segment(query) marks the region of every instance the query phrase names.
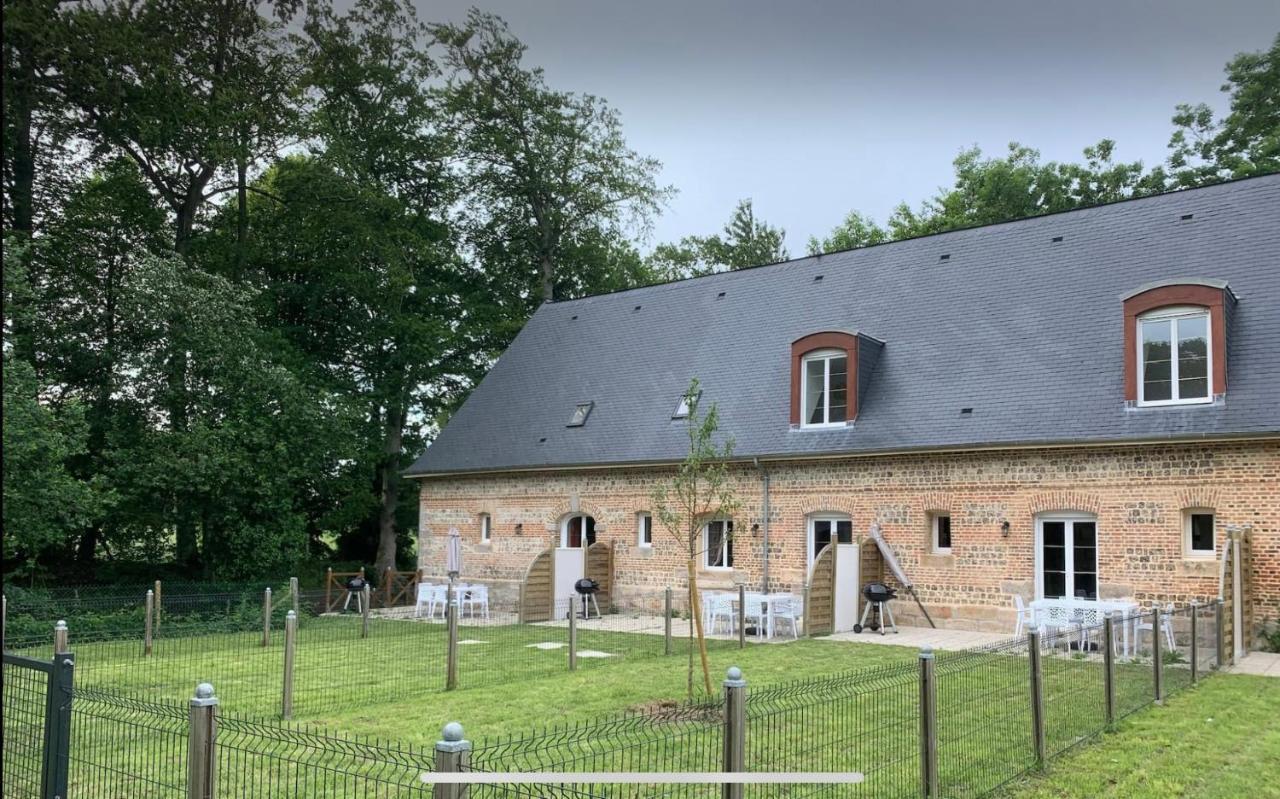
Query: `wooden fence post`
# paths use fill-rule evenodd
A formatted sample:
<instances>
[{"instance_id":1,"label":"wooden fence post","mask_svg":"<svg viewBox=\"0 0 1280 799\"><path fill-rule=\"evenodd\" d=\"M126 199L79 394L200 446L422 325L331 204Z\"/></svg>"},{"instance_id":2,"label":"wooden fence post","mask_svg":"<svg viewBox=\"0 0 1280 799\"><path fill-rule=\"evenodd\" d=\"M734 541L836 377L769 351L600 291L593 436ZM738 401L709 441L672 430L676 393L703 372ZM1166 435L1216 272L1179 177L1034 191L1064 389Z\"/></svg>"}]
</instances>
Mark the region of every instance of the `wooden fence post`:
<instances>
[{"instance_id":1,"label":"wooden fence post","mask_svg":"<svg viewBox=\"0 0 1280 799\"><path fill-rule=\"evenodd\" d=\"M806 581L803 590L802 611L803 625L806 637L812 637L810 630L811 626L809 621L811 616L810 595L810 583Z\"/></svg>"},{"instance_id":2,"label":"wooden fence post","mask_svg":"<svg viewBox=\"0 0 1280 799\"><path fill-rule=\"evenodd\" d=\"M272 589L268 587L264 590L263 599L263 632L261 644L262 647L268 647L270 643L271 627L271 608L272 602L271 597Z\"/></svg>"},{"instance_id":3,"label":"wooden fence post","mask_svg":"<svg viewBox=\"0 0 1280 799\"><path fill-rule=\"evenodd\" d=\"M738 627L739 649L745 648L746 642L746 603L745 584L740 583L738 587Z\"/></svg>"},{"instance_id":4,"label":"wooden fence post","mask_svg":"<svg viewBox=\"0 0 1280 799\"><path fill-rule=\"evenodd\" d=\"M331 593L333 581L333 571L332 567L329 567L326 572L325 585L325 607L324 612L328 613L332 608Z\"/></svg>"},{"instance_id":5,"label":"wooden fence post","mask_svg":"<svg viewBox=\"0 0 1280 799\"><path fill-rule=\"evenodd\" d=\"M7 641L7 593L3 597L3 601L2 608L0 608L0 642Z\"/></svg>"},{"instance_id":6,"label":"wooden fence post","mask_svg":"<svg viewBox=\"0 0 1280 799\"><path fill-rule=\"evenodd\" d=\"M153 620L155 612L155 595L153 590L148 590L145 599L144 640L144 656L151 656L153 649Z\"/></svg>"},{"instance_id":7,"label":"wooden fence post","mask_svg":"<svg viewBox=\"0 0 1280 799\"><path fill-rule=\"evenodd\" d=\"M1044 768L1046 761L1046 737L1043 696L1043 680L1040 633L1032 630L1028 635L1031 716L1034 751L1038 767Z\"/></svg>"},{"instance_id":8,"label":"wooden fence post","mask_svg":"<svg viewBox=\"0 0 1280 799\"><path fill-rule=\"evenodd\" d=\"M1104 616L1103 627L1103 665L1104 699L1105 719L1108 727L1113 726L1115 721L1115 640L1114 619L1111 612L1107 612Z\"/></svg>"},{"instance_id":9,"label":"wooden fence post","mask_svg":"<svg viewBox=\"0 0 1280 799\"><path fill-rule=\"evenodd\" d=\"M368 638L370 629L371 590L367 581L362 588L360 597L362 617L361 638Z\"/></svg>"},{"instance_id":10,"label":"wooden fence post","mask_svg":"<svg viewBox=\"0 0 1280 799\"><path fill-rule=\"evenodd\" d=\"M451 583L446 592L447 639L446 660L446 690L453 690L457 688L458 631L458 621L459 603Z\"/></svg>"},{"instance_id":11,"label":"wooden fence post","mask_svg":"<svg viewBox=\"0 0 1280 799\"><path fill-rule=\"evenodd\" d=\"M746 771L745 762L746 710L746 682L739 667L729 667L724 682L724 700L723 771L732 774L740 774ZM740 782L724 783L722 794L723 799L741 799L744 795L744 784Z\"/></svg>"},{"instance_id":12,"label":"wooden fence post","mask_svg":"<svg viewBox=\"0 0 1280 799\"><path fill-rule=\"evenodd\" d=\"M471 743L464 739L463 726L455 721L445 725L442 731L442 740L435 744L435 773L441 774L467 771ZM464 784L449 784L436 782L433 791L433 799L466 799L468 792L468 786Z\"/></svg>"},{"instance_id":13,"label":"wooden fence post","mask_svg":"<svg viewBox=\"0 0 1280 799\"><path fill-rule=\"evenodd\" d=\"M1215 604L1215 612L1216 668L1221 669L1225 664L1225 648L1224 613L1224 602L1220 597Z\"/></svg>"},{"instance_id":14,"label":"wooden fence post","mask_svg":"<svg viewBox=\"0 0 1280 799\"><path fill-rule=\"evenodd\" d=\"M1162 634L1163 612L1158 606L1153 609L1152 634L1153 642L1154 692L1154 699L1156 704L1162 704L1164 699L1163 680L1163 671Z\"/></svg>"},{"instance_id":15,"label":"wooden fence post","mask_svg":"<svg viewBox=\"0 0 1280 799\"><path fill-rule=\"evenodd\" d=\"M571 599L570 604L568 623L568 640L569 656L568 667L571 672L577 669L577 612Z\"/></svg>"},{"instance_id":16,"label":"wooden fence post","mask_svg":"<svg viewBox=\"0 0 1280 799\"><path fill-rule=\"evenodd\" d=\"M939 797L938 761L937 756L937 694L935 660L932 648L926 646L921 649L918 656L919 670L920 762L922 797Z\"/></svg>"},{"instance_id":17,"label":"wooden fence post","mask_svg":"<svg viewBox=\"0 0 1280 799\"><path fill-rule=\"evenodd\" d=\"M664 655L670 655L672 652L673 641L672 634L673 589L669 587L665 589L664 602Z\"/></svg>"},{"instance_id":18,"label":"wooden fence post","mask_svg":"<svg viewBox=\"0 0 1280 799\"><path fill-rule=\"evenodd\" d=\"M290 577L289 589L291 597L292 607L295 614L300 613L300 599L299 582L297 577Z\"/></svg>"},{"instance_id":19,"label":"wooden fence post","mask_svg":"<svg viewBox=\"0 0 1280 799\"><path fill-rule=\"evenodd\" d=\"M285 625L282 696L282 718L287 721L292 719L294 683L294 671L296 644L297 622L297 614L293 611L289 611L286 616Z\"/></svg>"},{"instance_id":20,"label":"wooden fence post","mask_svg":"<svg viewBox=\"0 0 1280 799\"><path fill-rule=\"evenodd\" d=\"M1199 675L1199 670L1198 625L1199 603L1194 601L1190 603L1190 659L1191 681L1193 685L1198 681Z\"/></svg>"},{"instance_id":21,"label":"wooden fence post","mask_svg":"<svg viewBox=\"0 0 1280 799\"><path fill-rule=\"evenodd\" d=\"M216 792L216 745L218 700L210 683L200 683L196 688L194 697L189 702L188 776L188 799L214 799Z\"/></svg>"}]
</instances>

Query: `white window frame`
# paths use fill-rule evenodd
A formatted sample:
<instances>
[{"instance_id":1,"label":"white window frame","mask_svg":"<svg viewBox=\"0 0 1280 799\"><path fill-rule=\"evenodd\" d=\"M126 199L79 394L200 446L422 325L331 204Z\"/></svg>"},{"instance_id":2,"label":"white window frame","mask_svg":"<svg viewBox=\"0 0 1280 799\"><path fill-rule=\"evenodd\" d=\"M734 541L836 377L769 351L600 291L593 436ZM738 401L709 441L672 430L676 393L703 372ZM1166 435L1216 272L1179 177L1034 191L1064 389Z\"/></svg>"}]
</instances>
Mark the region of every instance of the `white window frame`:
<instances>
[{"instance_id":1,"label":"white window frame","mask_svg":"<svg viewBox=\"0 0 1280 799\"><path fill-rule=\"evenodd\" d=\"M837 512L819 512L808 515L807 520L806 544L807 550L807 565L811 571L814 560L818 554L815 550L815 533L816 523L820 521L836 523L837 522L849 522L852 527L852 520L850 515ZM838 543L838 533L834 540Z\"/></svg>"},{"instance_id":2,"label":"white window frame","mask_svg":"<svg viewBox=\"0 0 1280 799\"><path fill-rule=\"evenodd\" d=\"M576 547L585 551L590 545L588 541L586 522L587 518L593 518L591 514L578 512L565 516L560 525L560 548L565 549L571 548L568 543L568 526L572 519L577 518L582 518L581 541L581 547Z\"/></svg>"},{"instance_id":3,"label":"white window frame","mask_svg":"<svg viewBox=\"0 0 1280 799\"><path fill-rule=\"evenodd\" d=\"M1183 514L1183 549L1184 557L1191 559L1206 559L1211 560L1215 558L1217 553L1217 525L1216 514L1213 508L1196 507L1184 509ZM1193 515L1209 515L1213 520L1212 548L1206 550L1193 548L1192 525L1192 519Z\"/></svg>"},{"instance_id":4,"label":"white window frame","mask_svg":"<svg viewBox=\"0 0 1280 799\"><path fill-rule=\"evenodd\" d=\"M727 572L733 570L732 555L733 520L729 519L713 519L705 523L702 528L703 540L703 569L710 571ZM711 524L725 524L724 533L721 539L721 553L725 556L721 559L729 564L722 566L711 566L710 537L709 533Z\"/></svg>"},{"instance_id":5,"label":"white window frame","mask_svg":"<svg viewBox=\"0 0 1280 799\"><path fill-rule=\"evenodd\" d=\"M940 539L939 520L944 517L951 521L951 512L941 511L930 513L930 546L933 554L942 554L947 555L952 554L952 550L951 546L943 547L940 544ZM954 527L950 531L951 536L954 537Z\"/></svg>"},{"instance_id":6,"label":"white window frame","mask_svg":"<svg viewBox=\"0 0 1280 799\"><path fill-rule=\"evenodd\" d=\"M1187 306L1158 309L1139 316L1136 321L1137 362L1138 405L1145 407L1153 407L1177 405L1205 404L1213 402L1213 357L1212 316L1204 307ZM1206 333L1206 368L1207 392L1205 397L1179 398L1179 390L1178 324L1180 320L1204 317ZM1142 328L1144 323L1170 321L1171 347L1170 372L1171 388L1171 400L1145 400L1145 385L1144 340Z\"/></svg>"},{"instance_id":7,"label":"white window frame","mask_svg":"<svg viewBox=\"0 0 1280 799\"><path fill-rule=\"evenodd\" d=\"M1082 512L1054 512L1035 516L1034 567L1035 599L1044 599L1044 578L1043 569L1044 563L1043 544L1044 536L1043 525L1047 522L1064 522L1067 526L1064 531L1065 569L1067 576L1066 590L1068 598L1074 598L1075 586L1074 547L1074 534L1073 523L1078 522L1093 522L1095 531L1095 564L1096 594L1101 598L1101 566L1102 562L1101 551L1102 532L1096 515Z\"/></svg>"},{"instance_id":8,"label":"white window frame","mask_svg":"<svg viewBox=\"0 0 1280 799\"><path fill-rule=\"evenodd\" d=\"M652 525L653 521L652 514L647 512L642 512L637 514L637 547L644 549L651 549L653 545L652 540ZM645 523L647 519L649 525L650 541L645 542Z\"/></svg>"},{"instance_id":9,"label":"white window frame","mask_svg":"<svg viewBox=\"0 0 1280 799\"><path fill-rule=\"evenodd\" d=\"M826 421L819 423L809 423L807 419L808 371L808 363L815 361L824 361L823 404L823 419L829 419L831 390L830 383L830 360L843 356L846 360L846 371L851 367L848 351L839 349L829 348L813 351L803 356L800 365L800 420L802 429L825 429L847 427L850 398L846 390L846 420L837 422Z\"/></svg>"},{"instance_id":10,"label":"white window frame","mask_svg":"<svg viewBox=\"0 0 1280 799\"><path fill-rule=\"evenodd\" d=\"M492 519L490 513L480 513L480 542L487 544L492 542Z\"/></svg>"}]
</instances>

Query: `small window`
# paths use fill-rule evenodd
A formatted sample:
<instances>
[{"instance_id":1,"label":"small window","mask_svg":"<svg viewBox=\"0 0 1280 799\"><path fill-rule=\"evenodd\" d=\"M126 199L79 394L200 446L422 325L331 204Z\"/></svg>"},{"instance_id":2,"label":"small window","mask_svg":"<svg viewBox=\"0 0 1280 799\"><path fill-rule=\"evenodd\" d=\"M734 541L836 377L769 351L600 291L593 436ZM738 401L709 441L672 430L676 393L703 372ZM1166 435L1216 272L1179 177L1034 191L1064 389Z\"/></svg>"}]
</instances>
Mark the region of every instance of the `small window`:
<instances>
[{"instance_id":1,"label":"small window","mask_svg":"<svg viewBox=\"0 0 1280 799\"><path fill-rule=\"evenodd\" d=\"M701 395L701 390L688 394L683 395L679 398L678 403L672 417L674 419L681 419L688 418L690 414L696 407Z\"/></svg>"},{"instance_id":2,"label":"small window","mask_svg":"<svg viewBox=\"0 0 1280 799\"><path fill-rule=\"evenodd\" d=\"M733 567L733 548L732 544L733 524L732 520L713 520L708 523L704 529L705 547L705 566L709 569L728 569Z\"/></svg>"},{"instance_id":3,"label":"small window","mask_svg":"<svg viewBox=\"0 0 1280 799\"><path fill-rule=\"evenodd\" d=\"M637 543L639 547L646 548L652 547L653 539L653 522L652 515L648 513L641 513L637 515Z\"/></svg>"},{"instance_id":4,"label":"small window","mask_svg":"<svg viewBox=\"0 0 1280 799\"><path fill-rule=\"evenodd\" d=\"M596 542L595 520L593 516L579 514L566 517L561 526L560 544L561 548L587 548Z\"/></svg>"},{"instance_id":5,"label":"small window","mask_svg":"<svg viewBox=\"0 0 1280 799\"><path fill-rule=\"evenodd\" d=\"M1139 402L1143 405L1201 403L1210 401L1211 354L1208 312L1198 308L1173 308L1158 310L1139 319Z\"/></svg>"},{"instance_id":6,"label":"small window","mask_svg":"<svg viewBox=\"0 0 1280 799\"><path fill-rule=\"evenodd\" d=\"M1197 509L1184 512L1184 550L1189 557L1214 557L1216 550L1215 516L1212 510L1202 509Z\"/></svg>"},{"instance_id":7,"label":"small window","mask_svg":"<svg viewBox=\"0 0 1280 799\"><path fill-rule=\"evenodd\" d=\"M833 543L844 544L853 544L852 520L845 514L824 513L814 515L809 517L809 533L808 562L810 566L823 549Z\"/></svg>"},{"instance_id":8,"label":"small window","mask_svg":"<svg viewBox=\"0 0 1280 799\"><path fill-rule=\"evenodd\" d=\"M949 514L940 513L932 515L931 530L932 535L931 539L933 552L940 554L949 554L951 550L951 519Z\"/></svg>"},{"instance_id":9,"label":"small window","mask_svg":"<svg viewBox=\"0 0 1280 799\"><path fill-rule=\"evenodd\" d=\"M806 356L802 362L801 391L802 427L838 426L845 424L847 417L848 356L844 350L818 350Z\"/></svg>"},{"instance_id":10,"label":"small window","mask_svg":"<svg viewBox=\"0 0 1280 799\"><path fill-rule=\"evenodd\" d=\"M569 422L566 427L581 427L585 424L593 408L593 402L582 403L577 405Z\"/></svg>"},{"instance_id":11,"label":"small window","mask_svg":"<svg viewBox=\"0 0 1280 799\"><path fill-rule=\"evenodd\" d=\"M480 537L482 543L489 543L492 537L491 516L485 512L480 515Z\"/></svg>"}]
</instances>

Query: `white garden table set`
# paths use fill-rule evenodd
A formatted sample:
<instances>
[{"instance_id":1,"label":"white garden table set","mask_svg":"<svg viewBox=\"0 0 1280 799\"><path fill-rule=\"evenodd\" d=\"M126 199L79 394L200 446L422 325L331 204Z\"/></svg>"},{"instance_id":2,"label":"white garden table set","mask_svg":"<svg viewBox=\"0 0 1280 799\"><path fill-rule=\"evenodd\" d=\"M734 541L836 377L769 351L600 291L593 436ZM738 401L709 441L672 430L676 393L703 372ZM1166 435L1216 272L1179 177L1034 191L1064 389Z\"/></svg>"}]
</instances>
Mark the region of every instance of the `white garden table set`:
<instances>
[{"instance_id":1,"label":"white garden table set","mask_svg":"<svg viewBox=\"0 0 1280 799\"><path fill-rule=\"evenodd\" d=\"M744 621L756 620L756 637L773 638L777 629L776 621L788 621L793 637L798 637L798 597L789 593L771 593L747 592L743 595L746 606ZM738 592L708 591L702 593L703 613L708 632L714 634L718 621L727 621L731 633L736 630Z\"/></svg>"},{"instance_id":2,"label":"white garden table set","mask_svg":"<svg viewBox=\"0 0 1280 799\"><path fill-rule=\"evenodd\" d=\"M1141 620L1140 607L1137 603L1129 600L1103 600L1064 597L1034 600L1030 604L1031 616L1030 625L1031 629L1079 629L1079 639L1082 649L1085 642L1086 634L1085 629L1101 625L1107 613L1112 613L1118 620L1122 635L1121 644L1123 657L1132 656L1138 639L1138 626Z\"/></svg>"}]
</instances>

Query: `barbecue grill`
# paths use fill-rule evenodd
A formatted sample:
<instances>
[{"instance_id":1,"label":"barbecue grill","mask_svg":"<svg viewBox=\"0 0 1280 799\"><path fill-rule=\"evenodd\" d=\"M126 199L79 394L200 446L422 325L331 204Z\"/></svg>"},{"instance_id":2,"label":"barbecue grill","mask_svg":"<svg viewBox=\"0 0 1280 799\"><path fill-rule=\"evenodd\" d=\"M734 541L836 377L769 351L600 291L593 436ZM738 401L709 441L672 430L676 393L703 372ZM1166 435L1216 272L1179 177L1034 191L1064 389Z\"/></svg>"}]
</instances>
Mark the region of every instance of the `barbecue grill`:
<instances>
[{"instance_id":1,"label":"barbecue grill","mask_svg":"<svg viewBox=\"0 0 1280 799\"><path fill-rule=\"evenodd\" d=\"M587 619L589 615L588 605L594 607L597 618L601 616L595 596L600 589L598 582L592 579L585 577L576 581L574 585L575 592L581 597L582 611L582 618Z\"/></svg>"},{"instance_id":2,"label":"barbecue grill","mask_svg":"<svg viewBox=\"0 0 1280 799\"><path fill-rule=\"evenodd\" d=\"M885 619L887 615L888 627L892 627L894 633L898 632L889 602L896 598L896 592L893 588L878 582L871 582L864 586L862 594L866 602L861 618L860 623L855 625L853 629L854 633L861 633L863 629L878 630L884 636L886 629ZM870 625L867 624L868 618L874 611L875 615Z\"/></svg>"}]
</instances>

